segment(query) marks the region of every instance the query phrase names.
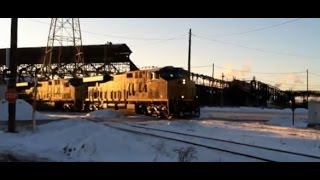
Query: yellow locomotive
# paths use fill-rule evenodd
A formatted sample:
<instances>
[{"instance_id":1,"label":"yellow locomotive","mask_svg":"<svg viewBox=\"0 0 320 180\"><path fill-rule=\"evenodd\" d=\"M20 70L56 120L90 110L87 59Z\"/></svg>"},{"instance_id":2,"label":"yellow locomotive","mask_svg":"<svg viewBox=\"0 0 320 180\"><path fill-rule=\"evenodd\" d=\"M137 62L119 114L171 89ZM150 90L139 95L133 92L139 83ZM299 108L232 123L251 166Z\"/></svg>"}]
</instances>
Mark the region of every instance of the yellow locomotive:
<instances>
[{"instance_id":1,"label":"yellow locomotive","mask_svg":"<svg viewBox=\"0 0 320 180\"><path fill-rule=\"evenodd\" d=\"M61 111L62 109L76 111L87 111L107 108L124 109L147 115L158 116L163 118L178 117L199 117L200 112L196 90L195 83L190 79L187 71L181 68L167 66L167 67L145 70L130 71L125 73L107 77L103 76L102 79L97 77L92 77L80 79L53 79L45 81L39 81L35 100L41 104L50 104ZM33 86L29 89L25 90L26 94L32 96L34 91Z\"/></svg>"},{"instance_id":2,"label":"yellow locomotive","mask_svg":"<svg viewBox=\"0 0 320 180\"><path fill-rule=\"evenodd\" d=\"M88 87L88 84L84 84L81 79L76 79L80 82L76 86L74 82L75 79L69 80L71 79L51 79L44 81L39 81L37 89L36 97L34 97L34 87L25 90L25 93L30 96L34 100L36 100L38 105L46 104L50 106L54 106L55 110L66 110L79 111L83 109L83 105Z\"/></svg>"},{"instance_id":3,"label":"yellow locomotive","mask_svg":"<svg viewBox=\"0 0 320 180\"><path fill-rule=\"evenodd\" d=\"M188 72L183 69L170 66L167 67L145 70L130 71L123 74L115 75L111 81L101 83L97 82L92 86L88 86L88 94L85 103L84 109L96 109L109 108L120 109L120 108L133 110L137 113L148 115L158 116L163 118L180 117L200 117L200 112L199 105L197 100L195 83L189 79Z\"/></svg>"}]
</instances>

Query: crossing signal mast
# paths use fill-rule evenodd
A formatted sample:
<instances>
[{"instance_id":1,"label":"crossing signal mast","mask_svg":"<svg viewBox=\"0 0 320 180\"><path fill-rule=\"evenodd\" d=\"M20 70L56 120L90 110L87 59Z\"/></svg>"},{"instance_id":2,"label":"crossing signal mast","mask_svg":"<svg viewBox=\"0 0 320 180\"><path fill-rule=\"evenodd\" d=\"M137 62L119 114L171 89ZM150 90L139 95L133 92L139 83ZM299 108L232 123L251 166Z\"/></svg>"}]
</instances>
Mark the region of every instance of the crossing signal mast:
<instances>
[{"instance_id":1,"label":"crossing signal mast","mask_svg":"<svg viewBox=\"0 0 320 180\"><path fill-rule=\"evenodd\" d=\"M52 79L54 75L58 75L61 78L65 78L63 77L66 73L71 72L72 77L78 77L82 75L83 71L82 66L84 65L83 54L81 49L82 45L82 39L79 18L52 18L51 20L48 38L43 63L41 70L41 76L50 79L50 75L52 76L51 79ZM74 50L75 54L74 59L74 63L72 67L68 66L66 68L64 64L61 64L61 60L63 57L62 46L74 46ZM58 62L53 64L53 58L56 58L54 62Z\"/></svg>"}]
</instances>

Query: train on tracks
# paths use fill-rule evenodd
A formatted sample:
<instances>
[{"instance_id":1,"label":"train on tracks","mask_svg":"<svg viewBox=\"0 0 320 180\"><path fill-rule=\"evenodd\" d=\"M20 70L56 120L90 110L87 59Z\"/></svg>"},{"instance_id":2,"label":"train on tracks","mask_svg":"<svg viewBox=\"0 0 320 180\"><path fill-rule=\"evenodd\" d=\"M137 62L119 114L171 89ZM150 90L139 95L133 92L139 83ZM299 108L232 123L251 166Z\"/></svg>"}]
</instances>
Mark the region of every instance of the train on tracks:
<instances>
[{"instance_id":1,"label":"train on tracks","mask_svg":"<svg viewBox=\"0 0 320 180\"><path fill-rule=\"evenodd\" d=\"M200 110L195 82L190 80L188 71L181 68L170 66L143 70L130 71L112 76L107 77L102 75L99 80L99 76L80 79L55 79L38 82L35 100L42 103L53 103L56 109L61 109L79 111L86 111L109 108L118 109L126 109L134 111L135 113L156 116L163 118L180 117L178 118L189 117L200 117ZM24 91L30 96L34 95L34 91L35 87L31 87Z\"/></svg>"}]
</instances>

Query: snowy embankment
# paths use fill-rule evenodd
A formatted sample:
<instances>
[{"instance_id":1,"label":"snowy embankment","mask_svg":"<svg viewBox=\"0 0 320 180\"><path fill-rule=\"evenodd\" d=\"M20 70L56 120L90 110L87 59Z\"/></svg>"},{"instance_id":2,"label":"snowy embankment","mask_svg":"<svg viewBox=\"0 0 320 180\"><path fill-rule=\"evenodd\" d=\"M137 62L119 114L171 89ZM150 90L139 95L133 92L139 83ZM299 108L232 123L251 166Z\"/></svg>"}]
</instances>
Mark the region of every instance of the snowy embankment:
<instances>
[{"instance_id":1,"label":"snowy embankment","mask_svg":"<svg viewBox=\"0 0 320 180\"><path fill-rule=\"evenodd\" d=\"M103 109L101 110L94 111L85 115L88 117L97 118L122 118L126 116L117 111L107 109Z\"/></svg>"},{"instance_id":2,"label":"snowy embankment","mask_svg":"<svg viewBox=\"0 0 320 180\"><path fill-rule=\"evenodd\" d=\"M247 161L245 157L229 155L222 152L213 152L207 149L177 142L149 136L122 131L104 126L103 124L74 119L65 121L53 122L38 127L38 131L35 133L25 131L18 134L12 134L0 132L0 152L10 153L14 155L34 156L35 154L40 158L52 161L93 161L142 162L165 161L171 161L175 162L179 161L179 156L185 152L192 153L185 157L184 161Z\"/></svg>"},{"instance_id":3,"label":"snowy embankment","mask_svg":"<svg viewBox=\"0 0 320 180\"><path fill-rule=\"evenodd\" d=\"M295 119L293 123L293 121L292 118L280 117L277 117L273 118L267 122L265 123L267 124L277 126L293 127L297 127L306 128L308 124L307 119L302 118L300 119Z\"/></svg>"},{"instance_id":4,"label":"snowy embankment","mask_svg":"<svg viewBox=\"0 0 320 180\"><path fill-rule=\"evenodd\" d=\"M214 119L231 120L235 120L244 121L242 120L251 121L249 120L258 121L266 121L271 120L274 118L285 118L289 119L292 115L292 110L290 109L270 109L262 108L244 107L234 108L226 107L220 108L222 107L203 107L202 109L201 107L201 112L200 119ZM297 119L306 119L307 117L308 109L298 108L296 109L295 110L295 114Z\"/></svg>"},{"instance_id":5,"label":"snowy embankment","mask_svg":"<svg viewBox=\"0 0 320 180\"><path fill-rule=\"evenodd\" d=\"M202 106L201 111L206 112L210 111L213 112L233 112L250 113L292 113L292 110L288 108L284 109L274 109L264 108L246 107L209 107L203 107ZM301 108L297 108L296 110L295 108L295 113L307 113L308 111L307 109Z\"/></svg>"},{"instance_id":6,"label":"snowy embankment","mask_svg":"<svg viewBox=\"0 0 320 180\"><path fill-rule=\"evenodd\" d=\"M17 157L36 157L40 160L61 161L93 161L142 162L165 161L179 161L179 155L190 152L187 161L232 162L242 161L241 162L251 161L246 158L233 155L219 151L214 151L204 148L140 134L126 132L108 127L100 123L91 122L80 118L72 119L52 122L44 125L40 125L35 133L25 130L13 134L0 131L0 154L11 154ZM320 134L312 132L299 132L300 129L292 127L282 127L270 126L259 123L244 123L225 121L216 121L208 119L199 120L151 121L141 122L146 126L163 129L234 141L303 153L318 155L320 154ZM88 114L83 117L90 117L122 119L127 119L117 111L107 110L99 110ZM283 118L272 114L273 118L268 124L276 124L282 126L291 126L290 118ZM305 127L301 122L305 122L305 119L297 119L294 126ZM232 107L235 114L239 113L244 111ZM211 108L207 110L207 113L214 113ZM286 111L282 112L277 110L279 114L286 114ZM296 161L293 159L288 159L288 161Z\"/></svg>"},{"instance_id":7,"label":"snowy embankment","mask_svg":"<svg viewBox=\"0 0 320 180\"><path fill-rule=\"evenodd\" d=\"M21 99L17 99L16 104L16 120L32 120L33 107L28 103L25 101ZM2 99L1 101L0 99L0 121L7 121L8 119L8 103L6 100ZM45 114L35 111L35 119L38 120L43 120L56 119L55 117L51 117Z\"/></svg>"}]
</instances>

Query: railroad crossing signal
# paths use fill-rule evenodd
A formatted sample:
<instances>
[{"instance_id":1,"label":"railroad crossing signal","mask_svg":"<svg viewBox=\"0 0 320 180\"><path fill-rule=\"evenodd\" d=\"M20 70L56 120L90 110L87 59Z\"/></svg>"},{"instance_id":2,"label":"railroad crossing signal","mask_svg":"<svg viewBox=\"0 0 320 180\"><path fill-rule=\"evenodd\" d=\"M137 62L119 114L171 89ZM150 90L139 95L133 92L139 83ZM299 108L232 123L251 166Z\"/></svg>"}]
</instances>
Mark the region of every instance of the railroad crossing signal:
<instances>
[{"instance_id":1,"label":"railroad crossing signal","mask_svg":"<svg viewBox=\"0 0 320 180\"><path fill-rule=\"evenodd\" d=\"M16 90L14 89L7 89L7 91L5 93L5 98L8 102L9 103L15 103L18 98L18 94Z\"/></svg>"}]
</instances>

